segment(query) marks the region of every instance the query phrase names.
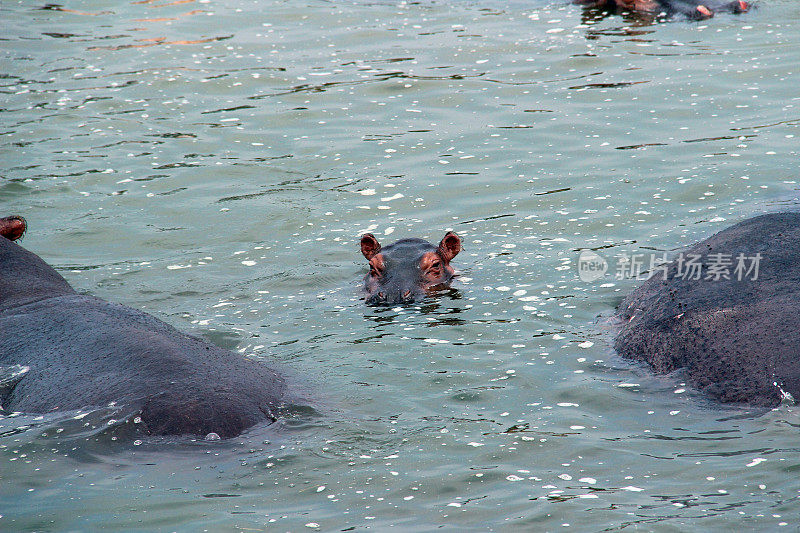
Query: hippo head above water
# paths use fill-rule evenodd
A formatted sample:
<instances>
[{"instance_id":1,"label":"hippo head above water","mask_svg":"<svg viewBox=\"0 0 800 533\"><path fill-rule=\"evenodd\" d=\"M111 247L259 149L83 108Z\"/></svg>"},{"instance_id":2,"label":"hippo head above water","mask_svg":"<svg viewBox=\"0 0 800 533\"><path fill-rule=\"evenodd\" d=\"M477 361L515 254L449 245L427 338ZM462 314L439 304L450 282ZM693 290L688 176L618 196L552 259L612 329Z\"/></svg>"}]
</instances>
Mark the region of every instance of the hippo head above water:
<instances>
[{"instance_id":1,"label":"hippo head above water","mask_svg":"<svg viewBox=\"0 0 800 533\"><path fill-rule=\"evenodd\" d=\"M370 271L364 278L364 287L367 293L366 300L367 305L390 305L412 303L425 295L426 291L447 285L454 275L454 269L448 264L461 250L461 240L454 232L448 232L437 246L423 239L415 238L401 239L383 248L373 234L369 233L361 236L361 251L370 264Z\"/></svg>"},{"instance_id":2,"label":"hippo head above water","mask_svg":"<svg viewBox=\"0 0 800 533\"><path fill-rule=\"evenodd\" d=\"M713 17L717 13L729 13L740 14L749 11L751 5L745 0L573 0L575 3L589 7L628 11L651 15L664 14L668 16L681 15L689 19L702 20Z\"/></svg>"}]
</instances>

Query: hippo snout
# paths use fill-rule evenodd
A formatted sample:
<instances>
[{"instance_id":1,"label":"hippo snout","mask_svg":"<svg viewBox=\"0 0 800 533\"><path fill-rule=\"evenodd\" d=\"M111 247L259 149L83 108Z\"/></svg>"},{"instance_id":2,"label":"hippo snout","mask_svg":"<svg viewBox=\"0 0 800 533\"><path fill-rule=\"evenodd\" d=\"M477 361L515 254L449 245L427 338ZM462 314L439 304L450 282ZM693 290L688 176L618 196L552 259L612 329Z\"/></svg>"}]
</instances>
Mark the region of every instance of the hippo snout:
<instances>
[{"instance_id":1,"label":"hippo snout","mask_svg":"<svg viewBox=\"0 0 800 533\"><path fill-rule=\"evenodd\" d=\"M408 289L387 289L383 290L379 290L366 298L367 305L398 305L409 304L414 302L424 295L423 291Z\"/></svg>"}]
</instances>

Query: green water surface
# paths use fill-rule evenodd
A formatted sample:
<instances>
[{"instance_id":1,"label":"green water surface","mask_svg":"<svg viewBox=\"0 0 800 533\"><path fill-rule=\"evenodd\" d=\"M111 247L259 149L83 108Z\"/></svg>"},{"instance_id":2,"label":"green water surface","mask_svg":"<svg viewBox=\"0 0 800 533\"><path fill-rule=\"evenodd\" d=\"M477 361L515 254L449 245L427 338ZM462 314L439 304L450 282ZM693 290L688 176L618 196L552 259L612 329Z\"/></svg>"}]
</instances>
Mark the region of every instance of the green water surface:
<instances>
[{"instance_id":1,"label":"green water surface","mask_svg":"<svg viewBox=\"0 0 800 533\"><path fill-rule=\"evenodd\" d=\"M22 244L52 264L79 290L141 309L215 343L280 366L309 400L288 410L278 423L223 442L147 438L111 407L86 414L0 417L0 531L176 530L199 531L525 530L530 531L796 531L800 520L799 410L788 403L768 412L715 405L676 376L657 376L614 355L607 317L639 280L615 275L616 255L674 251L751 215L798 207L798 125L800 121L800 18L795 0L764 0L749 14L699 22L650 20L583 10L566 2L203 0L125 2L64 0L60 6L24 1L0 3L0 215L22 214L31 226ZM454 290L407 308L366 308L358 288L366 266L357 239L368 230L385 243L412 235L437 242L450 229L464 239ZM605 277L587 283L578 277L577 255L592 247L612 264Z\"/></svg>"}]
</instances>

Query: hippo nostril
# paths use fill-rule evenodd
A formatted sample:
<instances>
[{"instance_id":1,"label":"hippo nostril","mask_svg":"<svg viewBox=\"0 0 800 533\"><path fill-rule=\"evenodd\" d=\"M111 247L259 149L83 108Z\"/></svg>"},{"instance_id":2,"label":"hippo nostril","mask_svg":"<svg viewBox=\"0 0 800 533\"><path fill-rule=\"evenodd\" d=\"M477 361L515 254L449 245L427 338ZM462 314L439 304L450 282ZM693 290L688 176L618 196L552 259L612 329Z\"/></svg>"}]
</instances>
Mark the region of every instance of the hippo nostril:
<instances>
[{"instance_id":1,"label":"hippo nostril","mask_svg":"<svg viewBox=\"0 0 800 533\"><path fill-rule=\"evenodd\" d=\"M410 300L412 295L412 291L411 290L407 290L403 292L403 298L406 300Z\"/></svg>"},{"instance_id":2,"label":"hippo nostril","mask_svg":"<svg viewBox=\"0 0 800 533\"><path fill-rule=\"evenodd\" d=\"M379 300L384 301L387 299L387 296L385 292L378 292L378 296Z\"/></svg>"}]
</instances>

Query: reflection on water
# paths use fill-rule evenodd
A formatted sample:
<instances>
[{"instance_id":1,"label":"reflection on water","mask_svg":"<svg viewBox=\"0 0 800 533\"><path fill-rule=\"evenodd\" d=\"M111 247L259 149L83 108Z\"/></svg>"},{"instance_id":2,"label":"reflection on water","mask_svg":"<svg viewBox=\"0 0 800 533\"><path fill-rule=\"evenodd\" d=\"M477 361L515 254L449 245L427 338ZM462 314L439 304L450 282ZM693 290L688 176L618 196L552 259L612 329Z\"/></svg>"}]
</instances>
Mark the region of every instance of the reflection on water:
<instances>
[{"instance_id":1,"label":"reflection on water","mask_svg":"<svg viewBox=\"0 0 800 533\"><path fill-rule=\"evenodd\" d=\"M454 325L463 325L468 322L456 316L473 306L467 303L462 307L455 307L459 300L463 299L461 292L456 288L451 287L432 292L421 301L414 304L391 307L368 307L365 311L364 318L373 321L378 325L384 325L401 324L409 319L409 314L417 315L412 321L423 319L425 327L432 327Z\"/></svg>"},{"instance_id":2,"label":"reflection on water","mask_svg":"<svg viewBox=\"0 0 800 533\"><path fill-rule=\"evenodd\" d=\"M565 2L260 2L241 0L4 4L3 71L0 75L0 197L5 212L24 214L31 228L23 244L55 266L77 289L143 309L183 329L260 360L282 362L295 391L313 407L286 405L278 422L229 441L147 438L131 411L112 406L78 413L4 414L0 419L0 530L218 528L309 530L413 528L500 529L509 525L531 529L785 529L794 525L800 487L795 475L798 410L788 403L768 412L713 404L686 385L681 375L657 376L616 356L611 349L613 326L601 322L637 282L610 273L590 283L577 277L578 256L586 249L605 255L677 250L749 215L797 206L797 17L794 2L775 0L743 16L723 15L698 23L582 9ZM451 287L408 307L367 308L358 289L363 272L358 235L435 237L455 229L465 244L454 265L463 271Z\"/></svg>"}]
</instances>

